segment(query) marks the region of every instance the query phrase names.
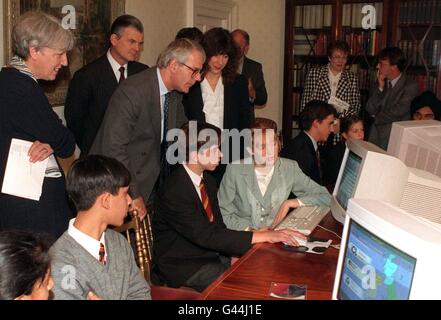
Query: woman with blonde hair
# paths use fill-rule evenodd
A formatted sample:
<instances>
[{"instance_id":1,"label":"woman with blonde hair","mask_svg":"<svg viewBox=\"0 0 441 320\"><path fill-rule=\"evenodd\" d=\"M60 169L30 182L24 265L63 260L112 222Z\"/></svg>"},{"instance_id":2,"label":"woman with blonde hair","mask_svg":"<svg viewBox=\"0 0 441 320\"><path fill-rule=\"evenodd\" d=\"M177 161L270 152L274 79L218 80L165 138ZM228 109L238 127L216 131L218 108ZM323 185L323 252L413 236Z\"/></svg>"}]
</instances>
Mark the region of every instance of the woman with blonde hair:
<instances>
[{"instance_id":1,"label":"woman with blonde hair","mask_svg":"<svg viewBox=\"0 0 441 320\"><path fill-rule=\"evenodd\" d=\"M43 183L41 198L37 201L6 194L0 193L0 231L7 230L28 230L48 233L55 237L59 236L67 229L69 220L73 215L68 203L65 188L64 175L57 162L56 157L66 158L72 155L75 149L75 142L73 136L69 130L63 126L61 121L55 113L37 80L43 80L50 81L55 80L60 69L68 64L66 52L72 49L74 43L74 39L70 31L64 29L56 18L41 12L28 12L20 17L12 32L12 46L14 54L11 61L0 71L0 186L3 182L10 145L13 138L29 141L33 143L28 152L29 162L34 163L49 159Z\"/></svg>"}]
</instances>

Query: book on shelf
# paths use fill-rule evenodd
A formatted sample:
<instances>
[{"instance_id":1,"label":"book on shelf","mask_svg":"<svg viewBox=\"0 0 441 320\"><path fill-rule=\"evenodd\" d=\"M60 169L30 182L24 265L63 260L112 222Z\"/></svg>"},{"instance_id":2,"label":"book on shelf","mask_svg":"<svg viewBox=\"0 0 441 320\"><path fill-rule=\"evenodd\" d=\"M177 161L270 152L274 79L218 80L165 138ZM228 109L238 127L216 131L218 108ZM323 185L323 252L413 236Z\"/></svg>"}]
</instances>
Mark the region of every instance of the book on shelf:
<instances>
[{"instance_id":1,"label":"book on shelf","mask_svg":"<svg viewBox=\"0 0 441 320\"><path fill-rule=\"evenodd\" d=\"M441 40L431 40L433 41L426 40L421 46L421 42L417 40L400 40L398 43L398 47L402 50L406 58L409 65L416 66L422 66L427 65L427 67L432 68L436 67L440 64L441 48Z\"/></svg>"},{"instance_id":2,"label":"book on shelf","mask_svg":"<svg viewBox=\"0 0 441 320\"><path fill-rule=\"evenodd\" d=\"M381 26L382 24L383 7L383 3L379 2L371 3L373 2L368 2L364 3L349 3L343 4L342 21L342 27L362 28L362 21L365 15L362 12L363 7L366 5L373 5L375 9L376 21L376 26Z\"/></svg>"},{"instance_id":3,"label":"book on shelf","mask_svg":"<svg viewBox=\"0 0 441 320\"><path fill-rule=\"evenodd\" d=\"M441 1L437 0L420 0L416 1L415 0L411 1L400 1L399 6L399 24L428 24L433 23L437 24L441 23Z\"/></svg>"},{"instance_id":4,"label":"book on shelf","mask_svg":"<svg viewBox=\"0 0 441 320\"><path fill-rule=\"evenodd\" d=\"M331 27L332 21L332 5L305 5L301 6L299 5L295 7L294 18L294 27L298 28L301 27L305 29L319 29L325 27Z\"/></svg>"}]
</instances>

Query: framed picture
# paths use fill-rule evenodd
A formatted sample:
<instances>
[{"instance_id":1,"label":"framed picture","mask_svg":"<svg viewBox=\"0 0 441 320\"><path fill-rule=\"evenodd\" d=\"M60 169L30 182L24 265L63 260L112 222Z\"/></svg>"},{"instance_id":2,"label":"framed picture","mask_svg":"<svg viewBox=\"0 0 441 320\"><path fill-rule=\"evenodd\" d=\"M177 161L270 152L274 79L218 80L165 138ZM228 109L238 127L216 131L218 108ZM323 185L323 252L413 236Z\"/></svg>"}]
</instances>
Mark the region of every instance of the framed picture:
<instances>
[{"instance_id":1,"label":"framed picture","mask_svg":"<svg viewBox=\"0 0 441 320\"><path fill-rule=\"evenodd\" d=\"M63 21L67 20L69 29L73 32L76 41L73 50L68 54L69 66L61 69L56 80L51 82L40 81L52 106L57 106L64 105L69 82L72 76L77 70L104 54L108 44L108 33L114 19L125 12L125 0L4 0L5 48L5 61L7 62L12 57L11 42L11 31L18 17L25 12L39 10L52 15Z\"/></svg>"}]
</instances>

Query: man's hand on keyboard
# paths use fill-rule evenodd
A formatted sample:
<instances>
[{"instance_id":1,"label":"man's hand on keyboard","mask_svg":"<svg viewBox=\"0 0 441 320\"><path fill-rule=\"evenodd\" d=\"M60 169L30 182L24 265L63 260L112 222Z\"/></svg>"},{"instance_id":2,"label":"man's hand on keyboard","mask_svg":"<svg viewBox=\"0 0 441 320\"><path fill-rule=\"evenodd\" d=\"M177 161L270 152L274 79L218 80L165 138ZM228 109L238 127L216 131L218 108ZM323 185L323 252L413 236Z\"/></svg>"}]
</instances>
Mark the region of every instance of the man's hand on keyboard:
<instances>
[{"instance_id":1,"label":"man's hand on keyboard","mask_svg":"<svg viewBox=\"0 0 441 320\"><path fill-rule=\"evenodd\" d=\"M299 207L299 201L296 199L291 199L283 202L279 209L271 226L270 227L271 231L273 229L283 220L290 210Z\"/></svg>"},{"instance_id":2,"label":"man's hand on keyboard","mask_svg":"<svg viewBox=\"0 0 441 320\"><path fill-rule=\"evenodd\" d=\"M293 246L300 246L296 239L296 238L306 239L305 235L297 231L290 229L280 229L282 230L274 231L270 230L266 231L253 231L252 244L263 242L267 242L274 243L282 242L288 245Z\"/></svg>"}]
</instances>

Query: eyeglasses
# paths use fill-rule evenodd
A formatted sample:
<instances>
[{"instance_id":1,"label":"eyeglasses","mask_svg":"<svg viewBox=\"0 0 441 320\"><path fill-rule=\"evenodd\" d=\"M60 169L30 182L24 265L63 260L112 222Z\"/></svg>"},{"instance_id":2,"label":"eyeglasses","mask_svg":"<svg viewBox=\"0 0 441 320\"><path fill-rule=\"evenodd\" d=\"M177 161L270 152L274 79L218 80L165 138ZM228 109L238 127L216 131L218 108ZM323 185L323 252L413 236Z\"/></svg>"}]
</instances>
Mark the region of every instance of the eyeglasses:
<instances>
[{"instance_id":1,"label":"eyeglasses","mask_svg":"<svg viewBox=\"0 0 441 320\"><path fill-rule=\"evenodd\" d=\"M180 64L185 66L186 67L190 70L192 71L192 75L190 75L194 78L198 76L199 75L201 75L201 71L203 70L199 69L196 69L191 67L184 63L180 63Z\"/></svg>"}]
</instances>

